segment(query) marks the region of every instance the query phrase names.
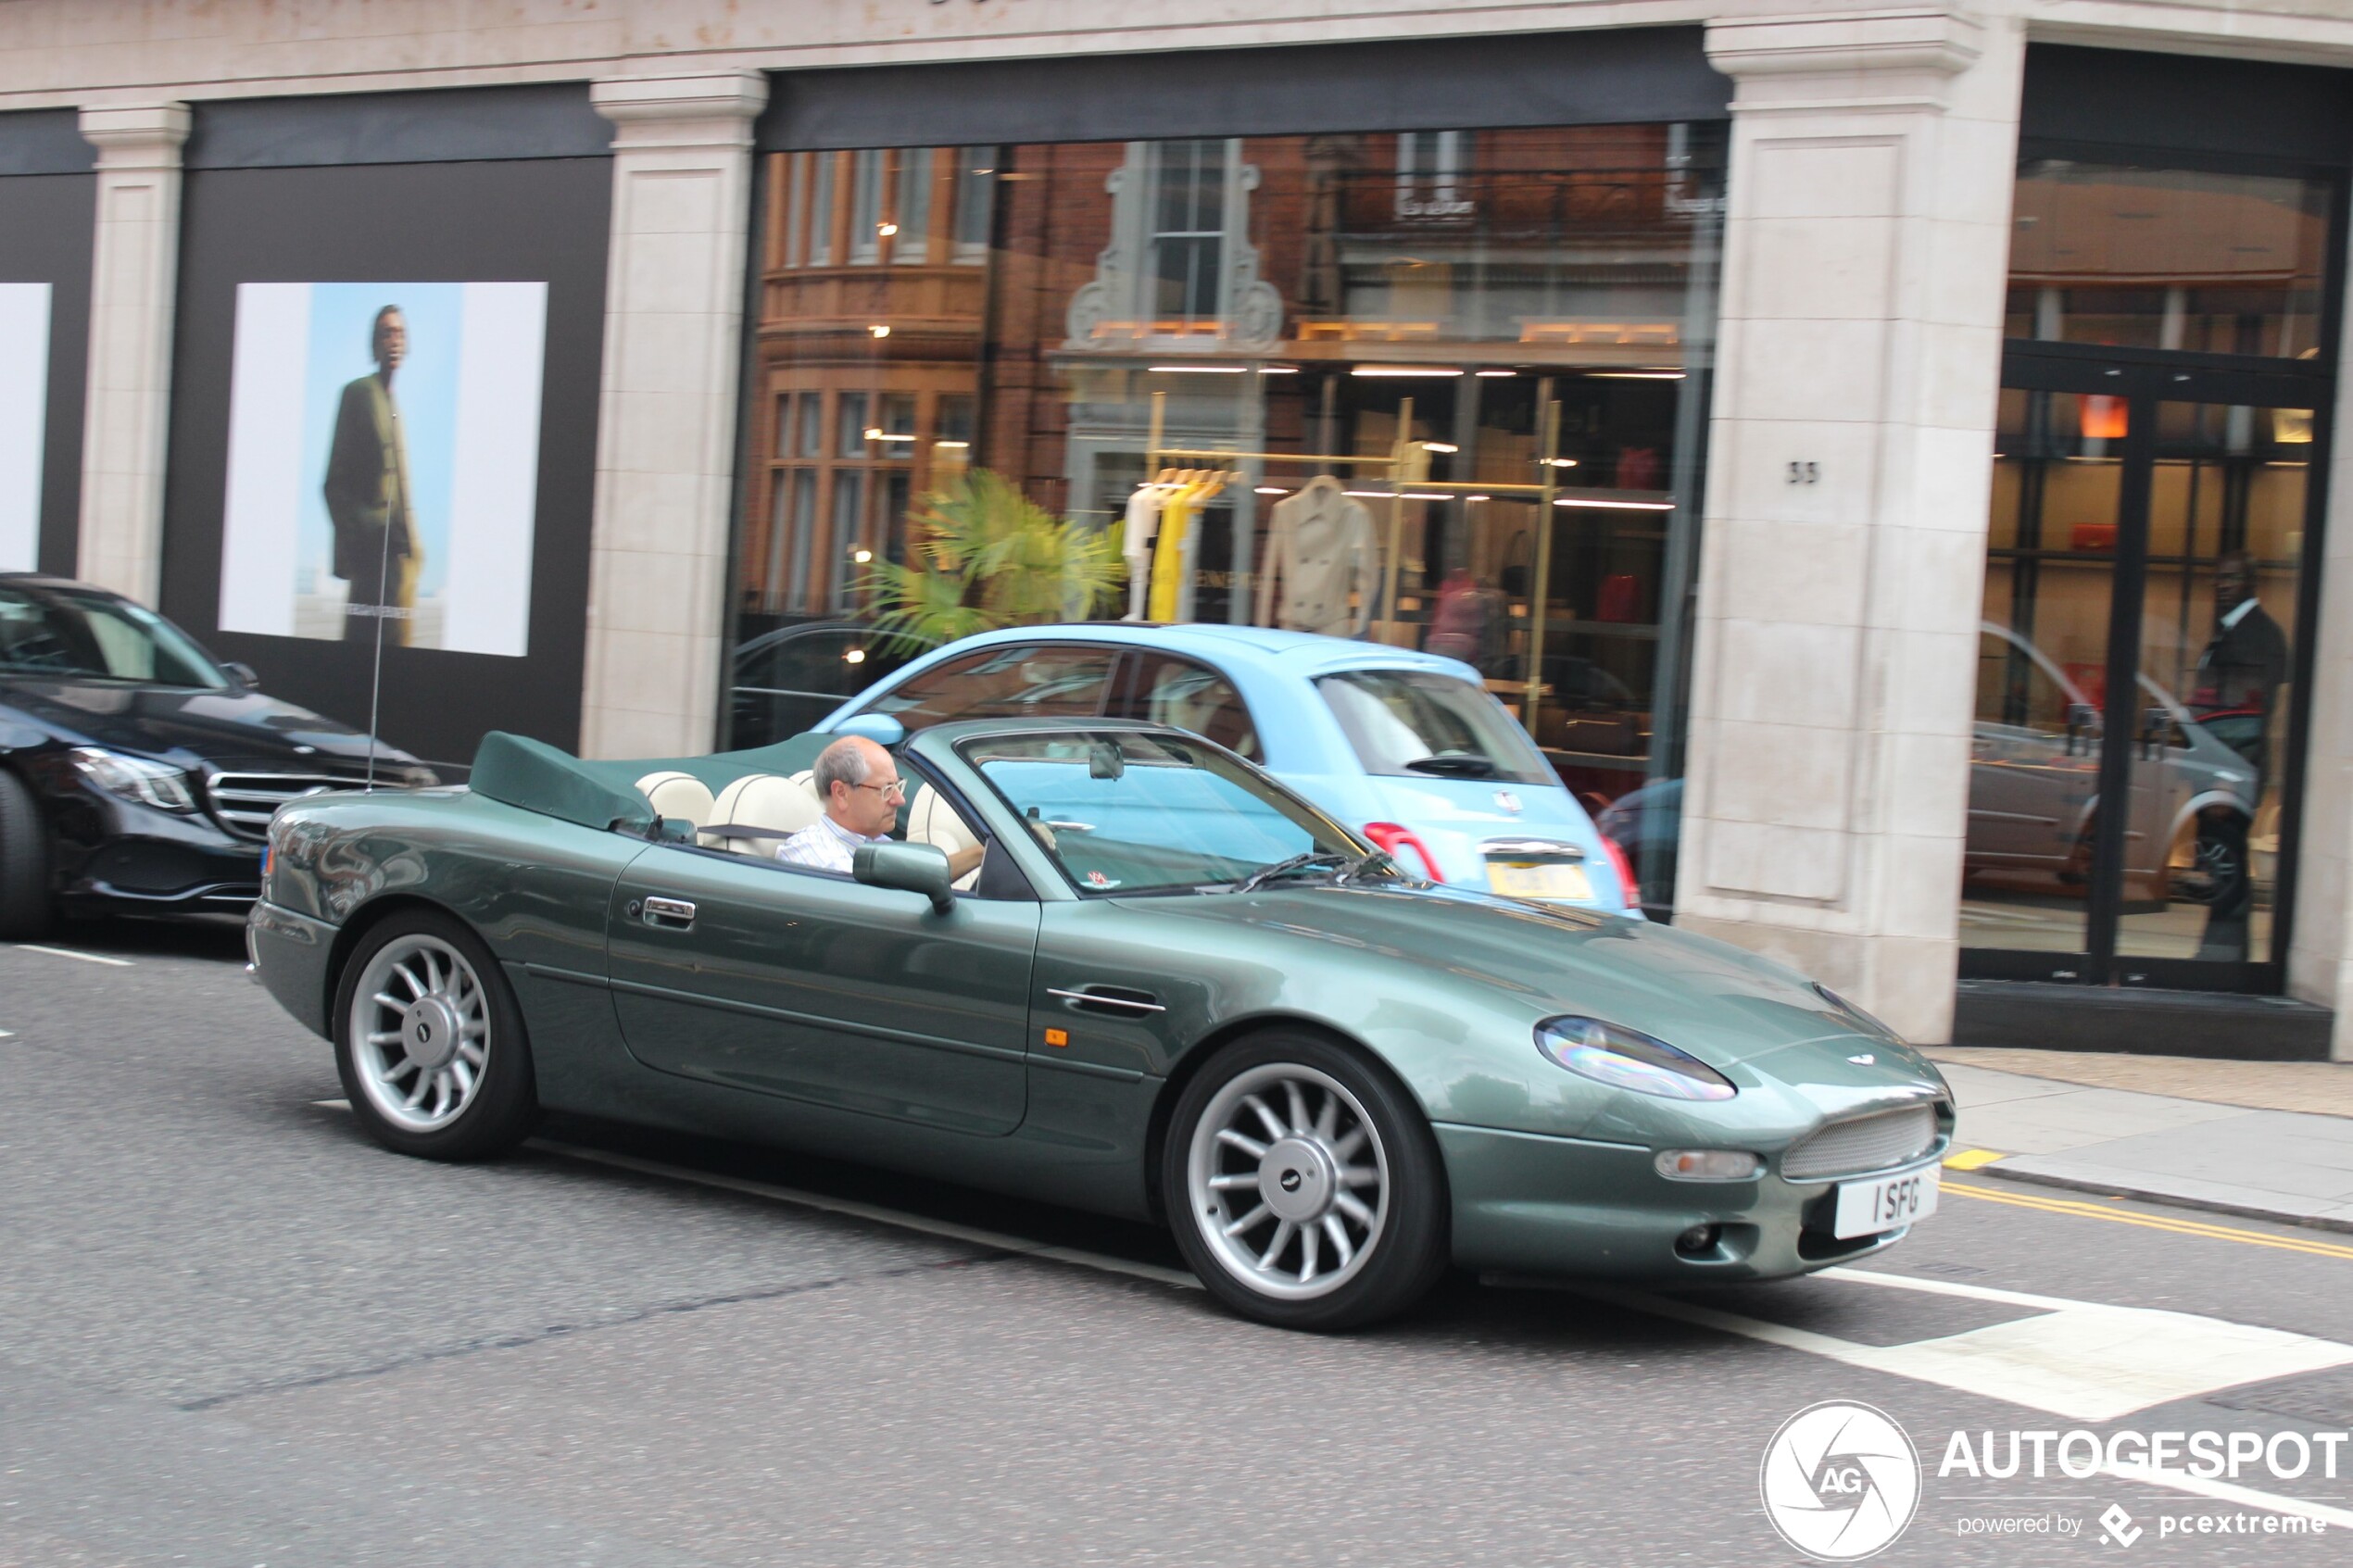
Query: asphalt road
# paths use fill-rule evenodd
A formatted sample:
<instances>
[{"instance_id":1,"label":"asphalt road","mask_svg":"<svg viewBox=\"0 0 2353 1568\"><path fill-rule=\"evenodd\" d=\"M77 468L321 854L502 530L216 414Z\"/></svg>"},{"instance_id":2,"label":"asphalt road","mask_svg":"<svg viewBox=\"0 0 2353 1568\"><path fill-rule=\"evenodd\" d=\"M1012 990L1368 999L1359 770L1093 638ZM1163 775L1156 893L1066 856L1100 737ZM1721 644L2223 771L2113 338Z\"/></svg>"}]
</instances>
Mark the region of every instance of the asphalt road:
<instances>
[{"instance_id":1,"label":"asphalt road","mask_svg":"<svg viewBox=\"0 0 2353 1568\"><path fill-rule=\"evenodd\" d=\"M2353 1424L2353 1247L2343 1237L2048 1194L1949 1173L1943 1211L1867 1272L1667 1302L1457 1279L1410 1321L1347 1338L1286 1335L1220 1315L1154 1233L763 1151L564 1124L510 1161L442 1168L382 1153L351 1126L327 1051L245 982L234 927L76 927L51 950L0 947L0 1564L378 1564L1785 1563L1804 1561L1774 1533L1760 1498L1760 1461L1786 1420L1820 1400L1862 1401L1901 1424L1925 1463L1916 1514L1879 1562L2327 1562L2353 1537L2353 1444L2338 1449L2338 1479L2241 1471L2249 1496L2210 1496L2103 1473L2019 1476L1944 1474L1954 1433L2005 1456L2011 1431L2319 1433Z\"/></svg>"}]
</instances>

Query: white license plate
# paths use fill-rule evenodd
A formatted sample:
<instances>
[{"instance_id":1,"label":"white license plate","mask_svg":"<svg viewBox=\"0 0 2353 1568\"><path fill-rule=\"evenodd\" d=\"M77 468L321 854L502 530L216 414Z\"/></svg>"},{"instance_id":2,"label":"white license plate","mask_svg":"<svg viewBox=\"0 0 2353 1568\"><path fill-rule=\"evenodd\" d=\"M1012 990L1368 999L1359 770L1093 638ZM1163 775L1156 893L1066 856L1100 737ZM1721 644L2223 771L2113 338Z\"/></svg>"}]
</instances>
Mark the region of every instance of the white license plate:
<instances>
[{"instance_id":1,"label":"white license plate","mask_svg":"<svg viewBox=\"0 0 2353 1568\"><path fill-rule=\"evenodd\" d=\"M1906 1226L1935 1212L1939 1199L1940 1166L1931 1162L1873 1180L1841 1184L1836 1190L1834 1236L1841 1239L1876 1234Z\"/></svg>"},{"instance_id":2,"label":"white license plate","mask_svg":"<svg viewBox=\"0 0 2353 1568\"><path fill-rule=\"evenodd\" d=\"M1491 888L1495 894L1515 897L1590 900L1592 893L1587 872L1579 865L1555 862L1491 861L1487 864Z\"/></svg>"}]
</instances>

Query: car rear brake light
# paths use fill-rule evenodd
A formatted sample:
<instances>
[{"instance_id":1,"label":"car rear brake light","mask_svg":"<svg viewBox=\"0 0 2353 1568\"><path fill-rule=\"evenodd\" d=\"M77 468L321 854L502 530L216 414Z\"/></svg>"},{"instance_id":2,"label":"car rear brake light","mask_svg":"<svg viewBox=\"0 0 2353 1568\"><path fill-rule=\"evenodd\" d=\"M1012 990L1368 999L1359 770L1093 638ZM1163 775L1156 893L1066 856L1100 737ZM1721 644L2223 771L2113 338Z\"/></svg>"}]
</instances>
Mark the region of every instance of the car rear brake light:
<instances>
[{"instance_id":1,"label":"car rear brake light","mask_svg":"<svg viewBox=\"0 0 2353 1568\"><path fill-rule=\"evenodd\" d=\"M1424 842L1409 828L1393 822L1375 822L1365 825L1364 835L1394 859L1399 857L1401 847L1410 849L1422 863L1428 880L1443 883L1444 879L1434 855Z\"/></svg>"},{"instance_id":2,"label":"car rear brake light","mask_svg":"<svg viewBox=\"0 0 2353 1568\"><path fill-rule=\"evenodd\" d=\"M1629 907L1638 906L1641 901L1639 883L1629 859L1625 850L1617 841L1606 834L1601 834L1601 843L1619 880L1623 903Z\"/></svg>"}]
</instances>

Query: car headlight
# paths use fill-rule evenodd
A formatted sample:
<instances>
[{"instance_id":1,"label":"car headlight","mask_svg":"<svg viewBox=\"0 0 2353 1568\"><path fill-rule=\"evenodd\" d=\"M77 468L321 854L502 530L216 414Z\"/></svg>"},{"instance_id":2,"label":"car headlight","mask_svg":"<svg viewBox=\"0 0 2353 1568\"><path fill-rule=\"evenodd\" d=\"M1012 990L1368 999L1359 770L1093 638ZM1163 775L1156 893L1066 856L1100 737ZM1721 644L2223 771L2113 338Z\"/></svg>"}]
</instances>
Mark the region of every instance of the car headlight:
<instances>
[{"instance_id":1,"label":"car headlight","mask_svg":"<svg viewBox=\"0 0 2353 1568\"><path fill-rule=\"evenodd\" d=\"M1553 1061L1573 1073L1605 1085L1659 1098L1705 1101L1730 1099L1737 1093L1735 1086L1720 1073L1691 1055L1646 1035L1595 1019L1573 1016L1551 1019L1536 1028L1537 1046Z\"/></svg>"},{"instance_id":2,"label":"car headlight","mask_svg":"<svg viewBox=\"0 0 2353 1568\"><path fill-rule=\"evenodd\" d=\"M1902 1037L1889 1026L1868 1012L1818 982L1812 982L1812 988L1831 1008L1852 1024L1858 1032L1902 1045Z\"/></svg>"},{"instance_id":3,"label":"car headlight","mask_svg":"<svg viewBox=\"0 0 2353 1568\"><path fill-rule=\"evenodd\" d=\"M68 759L79 774L104 792L123 800L177 813L193 813L198 809L184 771L155 761L93 747L80 747L68 752Z\"/></svg>"}]
</instances>

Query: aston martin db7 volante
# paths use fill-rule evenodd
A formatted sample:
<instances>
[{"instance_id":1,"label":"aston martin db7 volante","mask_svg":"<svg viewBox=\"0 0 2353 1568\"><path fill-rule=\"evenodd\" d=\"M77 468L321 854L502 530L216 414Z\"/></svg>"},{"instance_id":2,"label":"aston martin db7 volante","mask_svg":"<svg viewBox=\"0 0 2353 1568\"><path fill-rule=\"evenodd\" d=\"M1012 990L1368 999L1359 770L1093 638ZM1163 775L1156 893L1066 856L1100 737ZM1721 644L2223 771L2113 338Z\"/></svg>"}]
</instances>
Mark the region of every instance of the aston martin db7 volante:
<instances>
[{"instance_id":1,"label":"aston martin db7 volante","mask_svg":"<svg viewBox=\"0 0 2353 1568\"><path fill-rule=\"evenodd\" d=\"M1423 881L1246 760L1187 731L1132 720L978 720L904 732L879 715L844 725L897 749L896 768L854 785L900 802L897 840L862 843L846 875L779 860L777 845L822 813L803 770L832 735L807 735L753 751L655 762L587 762L507 734L485 740L468 785L301 799L278 810L248 937L259 978L293 1014L330 1040L361 1125L393 1149L451 1160L491 1156L526 1136L543 1108L761 1141L1167 1224L1204 1285L1233 1310L1278 1325L1337 1329L1403 1311L1448 1266L1672 1286L1790 1275L1886 1248L1934 1208L1954 1107L1938 1072L1882 1025L1806 978L1729 947L1641 921Z\"/></svg>"}]
</instances>

